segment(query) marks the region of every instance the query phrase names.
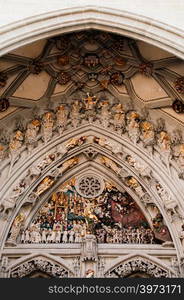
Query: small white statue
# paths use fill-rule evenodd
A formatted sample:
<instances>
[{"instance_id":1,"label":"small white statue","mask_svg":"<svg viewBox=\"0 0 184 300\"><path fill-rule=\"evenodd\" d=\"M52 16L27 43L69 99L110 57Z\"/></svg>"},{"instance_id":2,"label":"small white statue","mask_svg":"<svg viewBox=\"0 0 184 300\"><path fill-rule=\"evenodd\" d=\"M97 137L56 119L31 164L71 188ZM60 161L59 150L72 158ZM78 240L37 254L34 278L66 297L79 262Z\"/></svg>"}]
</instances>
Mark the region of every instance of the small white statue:
<instances>
[{"instance_id":1,"label":"small white statue","mask_svg":"<svg viewBox=\"0 0 184 300\"><path fill-rule=\"evenodd\" d=\"M67 243L68 241L68 231L66 230L64 230L62 240L63 243Z\"/></svg>"}]
</instances>

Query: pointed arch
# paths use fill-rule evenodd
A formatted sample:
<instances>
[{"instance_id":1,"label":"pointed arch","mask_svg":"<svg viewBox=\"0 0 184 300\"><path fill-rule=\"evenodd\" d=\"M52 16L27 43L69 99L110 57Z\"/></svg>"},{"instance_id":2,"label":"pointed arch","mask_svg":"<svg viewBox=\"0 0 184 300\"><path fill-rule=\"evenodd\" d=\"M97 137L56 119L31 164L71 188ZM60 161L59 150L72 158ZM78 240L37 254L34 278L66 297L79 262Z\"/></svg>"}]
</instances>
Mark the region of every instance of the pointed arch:
<instances>
[{"instance_id":1,"label":"pointed arch","mask_svg":"<svg viewBox=\"0 0 184 300\"><path fill-rule=\"evenodd\" d=\"M104 7L100 5L92 3L90 6L76 6L71 5L70 8L53 9L43 13L42 10L38 11L36 15L31 15L26 18L6 25L2 27L1 40L1 46L0 51L1 55L22 46L47 37L51 37L55 35L88 29L95 29L113 32L142 40L161 48L183 58L183 41L182 37L183 31L173 26L164 23L160 20L153 19L148 15L140 15L130 10L123 10L118 6L116 10L114 7Z\"/></svg>"},{"instance_id":2,"label":"pointed arch","mask_svg":"<svg viewBox=\"0 0 184 300\"><path fill-rule=\"evenodd\" d=\"M135 151L144 162L149 165L150 169L157 173L161 181L164 181L169 190L175 191L175 194L179 195L178 200L179 204L181 200L175 183L171 181L168 175L164 169L162 170L153 159L150 159L149 155L144 150L130 142L130 140L125 137L120 137L117 133L113 133L108 130L104 131L101 127L94 125L85 125L68 132L61 137L53 139L45 146L37 150L27 162L23 161L22 166L19 166L19 173L14 172L10 181L18 177L30 166L46 153L52 149L54 150L60 144L76 136L84 135L87 133L93 135L101 135L119 144L128 152L135 153ZM116 154L104 147L100 147L99 145L92 144L88 145L82 145L71 150L48 167L25 194L21 197L19 203L17 203L15 208L5 229L3 235L3 239L2 246L3 246L14 218L18 213L26 198L29 194L44 178L54 168L71 158L81 154L88 146L93 148L98 153L105 155L116 162L119 166L124 168L136 177L152 197L158 206L163 216L167 226L168 227L179 256L182 255L183 251L175 226L171 224L167 214L158 196L150 190L147 184L136 171L131 169L121 158L118 158ZM111 170L99 164L97 164L87 159L86 162L67 171L50 189L44 193L40 202L36 204L27 220L31 220L34 214L41 204L44 203L55 189L63 182L75 174L86 168L86 169L94 163L94 168L101 170L101 174L106 174L106 176L110 176L114 181L129 192L138 203L142 210L144 210L143 206L140 205L140 201L136 196L131 189L124 185L121 178ZM5 184L4 188L8 189L10 185Z\"/></svg>"},{"instance_id":3,"label":"pointed arch","mask_svg":"<svg viewBox=\"0 0 184 300\"><path fill-rule=\"evenodd\" d=\"M165 264L159 259L149 255L137 252L137 253L129 255L126 255L122 260L122 257L117 259L112 262L110 266L105 269L104 273L105 277L112 277L115 275L118 277L126 277L134 273L134 272L138 272L140 271L145 273L152 277L175 277L177 276L175 272L169 266Z\"/></svg>"},{"instance_id":4,"label":"pointed arch","mask_svg":"<svg viewBox=\"0 0 184 300\"><path fill-rule=\"evenodd\" d=\"M35 253L30 255L21 257L11 264L9 266L7 270L9 273L10 277L23 277L27 276L33 272L34 271L41 271L53 277L70 277L74 276L74 271L72 268L64 259L56 257L50 254L40 253Z\"/></svg>"}]
</instances>

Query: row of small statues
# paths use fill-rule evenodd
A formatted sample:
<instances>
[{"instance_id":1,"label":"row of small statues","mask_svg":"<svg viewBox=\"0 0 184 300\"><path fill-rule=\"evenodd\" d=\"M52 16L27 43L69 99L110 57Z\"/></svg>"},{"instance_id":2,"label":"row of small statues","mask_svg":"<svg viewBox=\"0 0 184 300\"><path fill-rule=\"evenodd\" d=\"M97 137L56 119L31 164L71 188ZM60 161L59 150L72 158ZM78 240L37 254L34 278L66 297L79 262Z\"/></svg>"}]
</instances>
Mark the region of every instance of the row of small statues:
<instances>
[{"instance_id":1,"label":"row of small statues","mask_svg":"<svg viewBox=\"0 0 184 300\"><path fill-rule=\"evenodd\" d=\"M31 230L27 229L28 230L23 231L21 235L21 243L81 243L82 241L82 232L76 232L73 230L72 229L68 231L68 230L65 229L64 231L58 230L56 231L52 229Z\"/></svg>"},{"instance_id":2,"label":"row of small statues","mask_svg":"<svg viewBox=\"0 0 184 300\"><path fill-rule=\"evenodd\" d=\"M111 243L140 244L153 244L154 242L154 234L152 230L150 229L145 229L145 228L141 226L141 227L136 229L131 227L120 229L112 228L104 229L100 229L96 230L96 234L98 243Z\"/></svg>"},{"instance_id":3,"label":"row of small statues","mask_svg":"<svg viewBox=\"0 0 184 300\"><path fill-rule=\"evenodd\" d=\"M153 146L153 144L157 144L159 153L161 152L170 154L172 141L174 139L178 141L179 149L176 148L177 156L183 156L184 145L181 141L181 133L177 132L172 136L164 129L165 125L162 119L158 120L157 131L155 127L152 123L141 119L140 114L134 111L125 112L123 105L120 103L114 104L112 108L109 101L102 100L100 103L101 113L100 111L99 121L103 127L114 126L115 130L122 130L126 127L128 135L132 142L137 143L140 139L143 143L144 147ZM17 130L12 136L8 145L11 159L19 154L24 143L27 145L29 152L31 152L38 142L39 131L41 131L42 139L46 143L52 138L55 127L57 127L60 135L61 135L69 123L68 116L70 111L70 119L74 128L78 127L82 116L80 110L85 103L85 109L87 112L88 119L92 122L97 118L95 110L93 111L97 101L94 101L95 96L88 95L85 99L74 101L69 107L63 104L57 107L56 112L56 116L50 112L44 113L41 121L38 119L33 120L32 122L27 124L27 128L24 132ZM6 146L0 145L0 159L4 154ZM55 122L55 116L56 118L56 125Z\"/></svg>"},{"instance_id":4,"label":"row of small statues","mask_svg":"<svg viewBox=\"0 0 184 300\"><path fill-rule=\"evenodd\" d=\"M130 227L128 228L119 229L113 228L108 228L108 232L104 229L97 229L96 231L97 243L116 243L139 244L154 244L154 232L150 229L139 228L135 229ZM21 232L21 238L20 242L24 244L31 243L42 243L46 244L53 243L81 243L83 238L86 234L86 231L82 230L81 232L76 231L72 229L68 230L60 231L62 230L45 229L37 230L39 229L32 230L28 229Z\"/></svg>"}]
</instances>

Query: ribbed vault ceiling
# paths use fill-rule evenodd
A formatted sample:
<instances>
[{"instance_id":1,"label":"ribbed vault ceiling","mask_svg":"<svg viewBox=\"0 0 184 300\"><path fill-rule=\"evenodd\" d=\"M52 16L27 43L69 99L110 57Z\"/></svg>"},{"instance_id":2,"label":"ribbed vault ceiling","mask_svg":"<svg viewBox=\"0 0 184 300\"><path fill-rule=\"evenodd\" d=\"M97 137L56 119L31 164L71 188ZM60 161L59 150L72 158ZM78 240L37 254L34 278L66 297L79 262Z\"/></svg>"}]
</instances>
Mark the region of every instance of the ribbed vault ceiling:
<instances>
[{"instance_id":1,"label":"ribbed vault ceiling","mask_svg":"<svg viewBox=\"0 0 184 300\"><path fill-rule=\"evenodd\" d=\"M184 113L177 114L173 109L172 104L177 99L184 102L184 82L182 78L184 75L184 63L178 58L160 49L140 41L136 41L125 37L99 31L84 31L51 38L47 40L42 40L16 50L0 58L0 91L1 105L4 111L0 112L0 120L6 118L22 109L33 108L40 105L42 106L68 97L72 95L77 99L88 92L97 93L101 92L101 97L105 97L107 91L111 93L114 97L118 97L122 99L130 99L138 106L161 110L164 114L184 124ZM10 104L6 110L6 103Z\"/></svg>"}]
</instances>

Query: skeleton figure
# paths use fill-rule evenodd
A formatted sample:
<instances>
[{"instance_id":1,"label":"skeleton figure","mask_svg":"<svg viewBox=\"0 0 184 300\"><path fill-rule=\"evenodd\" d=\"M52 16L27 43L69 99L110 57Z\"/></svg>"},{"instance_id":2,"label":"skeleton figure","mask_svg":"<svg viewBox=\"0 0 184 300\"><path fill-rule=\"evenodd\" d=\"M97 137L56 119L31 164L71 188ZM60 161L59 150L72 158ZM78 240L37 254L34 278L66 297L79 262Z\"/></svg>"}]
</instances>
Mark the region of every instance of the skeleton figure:
<instances>
[{"instance_id":1,"label":"skeleton figure","mask_svg":"<svg viewBox=\"0 0 184 300\"><path fill-rule=\"evenodd\" d=\"M59 105L61 106L57 107L56 114L56 123L59 133L59 135L61 135L65 129L67 124L67 120L68 112L65 106L66 105Z\"/></svg>"},{"instance_id":2,"label":"skeleton figure","mask_svg":"<svg viewBox=\"0 0 184 300\"><path fill-rule=\"evenodd\" d=\"M119 232L116 228L114 231L113 238L113 243L119 243Z\"/></svg>"},{"instance_id":3,"label":"skeleton figure","mask_svg":"<svg viewBox=\"0 0 184 300\"><path fill-rule=\"evenodd\" d=\"M136 243L139 244L140 244L141 240L140 241L140 236L141 234L139 228L137 228L136 231Z\"/></svg>"},{"instance_id":4,"label":"skeleton figure","mask_svg":"<svg viewBox=\"0 0 184 300\"><path fill-rule=\"evenodd\" d=\"M17 130L11 139L9 145L9 153L11 161L10 165L9 174L10 176L11 172L11 171L15 162L18 158L20 154L23 143L24 138L23 133L19 130Z\"/></svg>"},{"instance_id":5,"label":"skeleton figure","mask_svg":"<svg viewBox=\"0 0 184 300\"><path fill-rule=\"evenodd\" d=\"M42 120L42 129L43 139L44 143L46 143L52 138L54 122L53 118L52 113L48 112L44 114Z\"/></svg>"},{"instance_id":6,"label":"skeleton figure","mask_svg":"<svg viewBox=\"0 0 184 300\"><path fill-rule=\"evenodd\" d=\"M80 102L81 101L75 100L71 106L71 111L70 116L72 125L75 129L79 124L80 120L80 112L82 105Z\"/></svg>"},{"instance_id":7,"label":"skeleton figure","mask_svg":"<svg viewBox=\"0 0 184 300\"><path fill-rule=\"evenodd\" d=\"M104 229L101 229L99 233L98 239L99 237L99 243L104 243L105 241L105 235L106 233Z\"/></svg>"},{"instance_id":8,"label":"skeleton figure","mask_svg":"<svg viewBox=\"0 0 184 300\"><path fill-rule=\"evenodd\" d=\"M37 145L37 136L40 129L40 125L41 125L39 120L33 120L32 122L28 124L27 129L25 133L25 139L27 146L29 154L33 148Z\"/></svg>"},{"instance_id":9,"label":"skeleton figure","mask_svg":"<svg viewBox=\"0 0 184 300\"><path fill-rule=\"evenodd\" d=\"M136 237L137 233L135 229L132 229L132 243L136 243Z\"/></svg>"},{"instance_id":10,"label":"skeleton figure","mask_svg":"<svg viewBox=\"0 0 184 300\"><path fill-rule=\"evenodd\" d=\"M127 116L127 126L128 134L131 141L135 144L138 142L140 135L140 130L139 125L140 121L140 117L138 113L133 111L134 112L129 113Z\"/></svg>"}]
</instances>

